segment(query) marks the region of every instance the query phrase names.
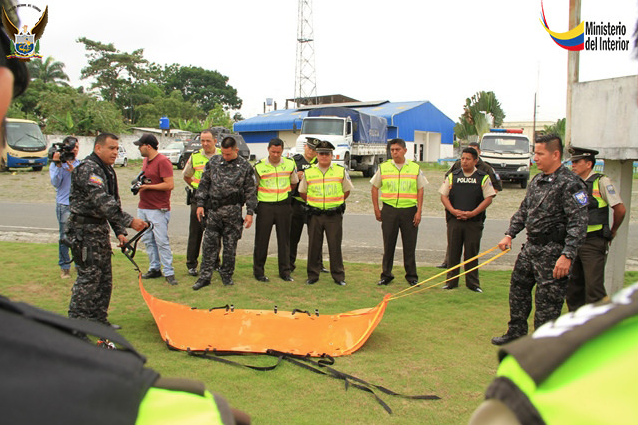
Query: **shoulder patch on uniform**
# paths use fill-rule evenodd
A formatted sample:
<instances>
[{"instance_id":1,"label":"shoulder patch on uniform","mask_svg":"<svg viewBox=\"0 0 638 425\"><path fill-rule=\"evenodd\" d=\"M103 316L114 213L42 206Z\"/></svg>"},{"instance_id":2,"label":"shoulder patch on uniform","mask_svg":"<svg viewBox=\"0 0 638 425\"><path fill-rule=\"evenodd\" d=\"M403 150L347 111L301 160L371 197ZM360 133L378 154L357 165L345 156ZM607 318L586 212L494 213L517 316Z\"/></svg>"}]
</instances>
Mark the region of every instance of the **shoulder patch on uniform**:
<instances>
[{"instance_id":1,"label":"shoulder patch on uniform","mask_svg":"<svg viewBox=\"0 0 638 425\"><path fill-rule=\"evenodd\" d=\"M615 194L615 190L614 186L610 184L606 186L606 189L609 194L613 195Z\"/></svg>"},{"instance_id":2,"label":"shoulder patch on uniform","mask_svg":"<svg viewBox=\"0 0 638 425\"><path fill-rule=\"evenodd\" d=\"M91 174L89 178L89 180L90 182L98 185L101 186L104 184L103 179L99 176L95 174Z\"/></svg>"},{"instance_id":3,"label":"shoulder patch on uniform","mask_svg":"<svg viewBox=\"0 0 638 425\"><path fill-rule=\"evenodd\" d=\"M587 191L581 190L573 195L573 196L578 203L583 206L588 204L588 196L586 192Z\"/></svg>"}]
</instances>

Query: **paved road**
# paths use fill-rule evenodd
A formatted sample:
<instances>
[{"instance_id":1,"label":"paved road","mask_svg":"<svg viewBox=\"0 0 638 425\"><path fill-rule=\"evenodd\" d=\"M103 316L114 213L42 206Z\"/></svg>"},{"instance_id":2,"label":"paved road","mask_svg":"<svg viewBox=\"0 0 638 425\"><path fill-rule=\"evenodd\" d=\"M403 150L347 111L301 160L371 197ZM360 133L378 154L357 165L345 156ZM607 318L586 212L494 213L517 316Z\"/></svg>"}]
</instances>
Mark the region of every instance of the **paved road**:
<instances>
[{"instance_id":1,"label":"paved road","mask_svg":"<svg viewBox=\"0 0 638 425\"><path fill-rule=\"evenodd\" d=\"M0 240L11 241L56 242L58 238L54 204L0 203ZM373 215L345 213L344 222L344 235L343 252L345 261L369 263L380 265L383 252L381 237L380 223L376 222ZM446 246L446 229L444 217L424 217L420 227L417 248L417 260L420 265L431 266L439 264L444 257ZM186 248L189 217L189 207L181 204L173 208L169 231L172 249L176 253L185 254ZM498 244L510 220L494 219L487 219L482 242L484 250ZM629 240L627 264L628 270L638 270L638 224L632 223L629 227ZM511 269L524 237L520 235L515 241L513 251L500 258L486 267L498 269ZM243 255L252 255L254 232L252 228L246 230L238 246L238 254ZM305 258L307 250L307 239L304 233L299 249L301 259ZM276 242L273 231L270 247L270 255L276 255ZM399 265L402 260L402 252L399 241L396 258ZM135 212L135 205L126 205L124 209L131 213ZM324 246L325 258L327 258L327 246Z\"/></svg>"}]
</instances>

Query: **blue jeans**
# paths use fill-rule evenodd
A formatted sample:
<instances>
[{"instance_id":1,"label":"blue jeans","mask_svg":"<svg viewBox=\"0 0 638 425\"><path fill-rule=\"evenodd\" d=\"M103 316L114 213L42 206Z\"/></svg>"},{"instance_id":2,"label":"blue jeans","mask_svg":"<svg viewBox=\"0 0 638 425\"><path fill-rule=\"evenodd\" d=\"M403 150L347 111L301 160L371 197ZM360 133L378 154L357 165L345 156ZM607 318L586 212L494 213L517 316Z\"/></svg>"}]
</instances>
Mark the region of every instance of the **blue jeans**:
<instances>
[{"instance_id":1,"label":"blue jeans","mask_svg":"<svg viewBox=\"0 0 638 425\"><path fill-rule=\"evenodd\" d=\"M166 211L151 209L138 209L138 217L145 221L151 222L154 226L152 232L145 232L141 239L145 245L149 260L149 270L160 270L160 265L162 266L164 276L170 276L175 274L172 264L173 260L172 253L169 242L168 231L168 226L170 219L170 211Z\"/></svg>"},{"instance_id":2,"label":"blue jeans","mask_svg":"<svg viewBox=\"0 0 638 425\"><path fill-rule=\"evenodd\" d=\"M56 214L59 225L59 261L58 263L61 269L65 270L69 270L71 266L70 262L71 260L69 253L69 248L60 241L65 237L65 229L70 213L70 207L71 206L57 203L56 206Z\"/></svg>"}]
</instances>

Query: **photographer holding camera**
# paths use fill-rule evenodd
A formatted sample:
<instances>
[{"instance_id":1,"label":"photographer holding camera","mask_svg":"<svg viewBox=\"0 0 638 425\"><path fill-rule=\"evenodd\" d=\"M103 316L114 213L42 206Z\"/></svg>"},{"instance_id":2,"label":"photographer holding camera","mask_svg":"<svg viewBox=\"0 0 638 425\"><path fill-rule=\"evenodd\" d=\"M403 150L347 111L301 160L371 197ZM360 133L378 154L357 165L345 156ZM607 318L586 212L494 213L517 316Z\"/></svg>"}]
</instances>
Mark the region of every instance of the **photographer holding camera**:
<instances>
[{"instance_id":1,"label":"photographer holding camera","mask_svg":"<svg viewBox=\"0 0 638 425\"><path fill-rule=\"evenodd\" d=\"M77 138L68 135L62 142L53 145L50 154L51 164L49 168L51 184L56 188L56 214L59 225L59 265L61 269L61 273L60 278L65 279L70 278L71 259L69 253L69 247L61 242L65 237L65 228L70 214L69 197L71 186L71 172L80 162L77 158L79 150L79 144Z\"/></svg>"},{"instance_id":2,"label":"photographer holding camera","mask_svg":"<svg viewBox=\"0 0 638 425\"><path fill-rule=\"evenodd\" d=\"M173 166L169 159L158 152L158 141L154 135L145 132L140 139L133 143L139 148L143 161L142 172L133 186L139 190L138 216L143 220L153 223L153 229L143 235L141 240L145 243L147 253L149 257L149 271L141 276L145 279L162 277L161 264L167 282L171 285L178 285L172 263L173 258L168 235L168 226L170 218L170 196L174 187L173 172Z\"/></svg>"}]
</instances>

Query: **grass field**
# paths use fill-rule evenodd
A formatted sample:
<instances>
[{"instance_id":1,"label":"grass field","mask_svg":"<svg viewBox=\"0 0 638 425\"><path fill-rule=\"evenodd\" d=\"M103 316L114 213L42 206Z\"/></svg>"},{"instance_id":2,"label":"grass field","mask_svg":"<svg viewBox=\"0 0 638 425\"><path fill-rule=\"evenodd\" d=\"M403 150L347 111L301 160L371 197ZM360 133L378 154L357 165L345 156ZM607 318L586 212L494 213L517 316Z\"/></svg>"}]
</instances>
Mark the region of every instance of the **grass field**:
<instances>
[{"instance_id":1,"label":"grass field","mask_svg":"<svg viewBox=\"0 0 638 425\"><path fill-rule=\"evenodd\" d=\"M481 271L483 295L462 288L449 292L435 288L390 303L383 319L366 344L353 355L337 358L336 369L404 394L436 394L443 399L435 401L410 400L389 396L382 396L395 412L388 415L370 394L352 388L345 392L343 381L315 374L285 362L274 371L260 372L190 357L186 353L169 351L160 338L153 320L138 290L136 273L126 258L118 252L113 257L114 288L109 319L123 326L121 333L148 358L148 365L166 376L194 378L205 382L208 388L225 396L232 406L248 412L257 424L301 423L342 424L398 423L405 424L465 424L478 404L497 367L497 347L490 345L490 338L505 332L508 318L508 297L509 271ZM145 281L146 290L159 298L202 308L232 303L238 308L271 308L276 304L280 310L318 310L323 314L333 314L376 305L387 290L394 293L408 286L400 277L386 288L376 287L380 266L346 263L348 287L337 287L326 274L313 286L302 284L305 273L296 273L297 281L290 283L274 279L266 285L252 279L251 258L239 257L234 287L222 287L218 275L213 281L213 285L196 292L189 289L196 279L177 272L179 285L171 288L161 279ZM45 309L66 315L73 279L60 280L57 265L57 245L0 242L0 293L13 299L28 302ZM266 365L274 363L274 358L249 354L235 359L249 364ZM432 268L419 268L421 279L431 276L441 270ZM271 258L267 264L266 274L277 276L274 262ZM626 274L626 284L638 280L638 271ZM146 256L140 252L139 261L142 270L147 266ZM175 256L175 263L184 262L183 256ZM397 268L397 277L403 273L402 268Z\"/></svg>"}]
</instances>

